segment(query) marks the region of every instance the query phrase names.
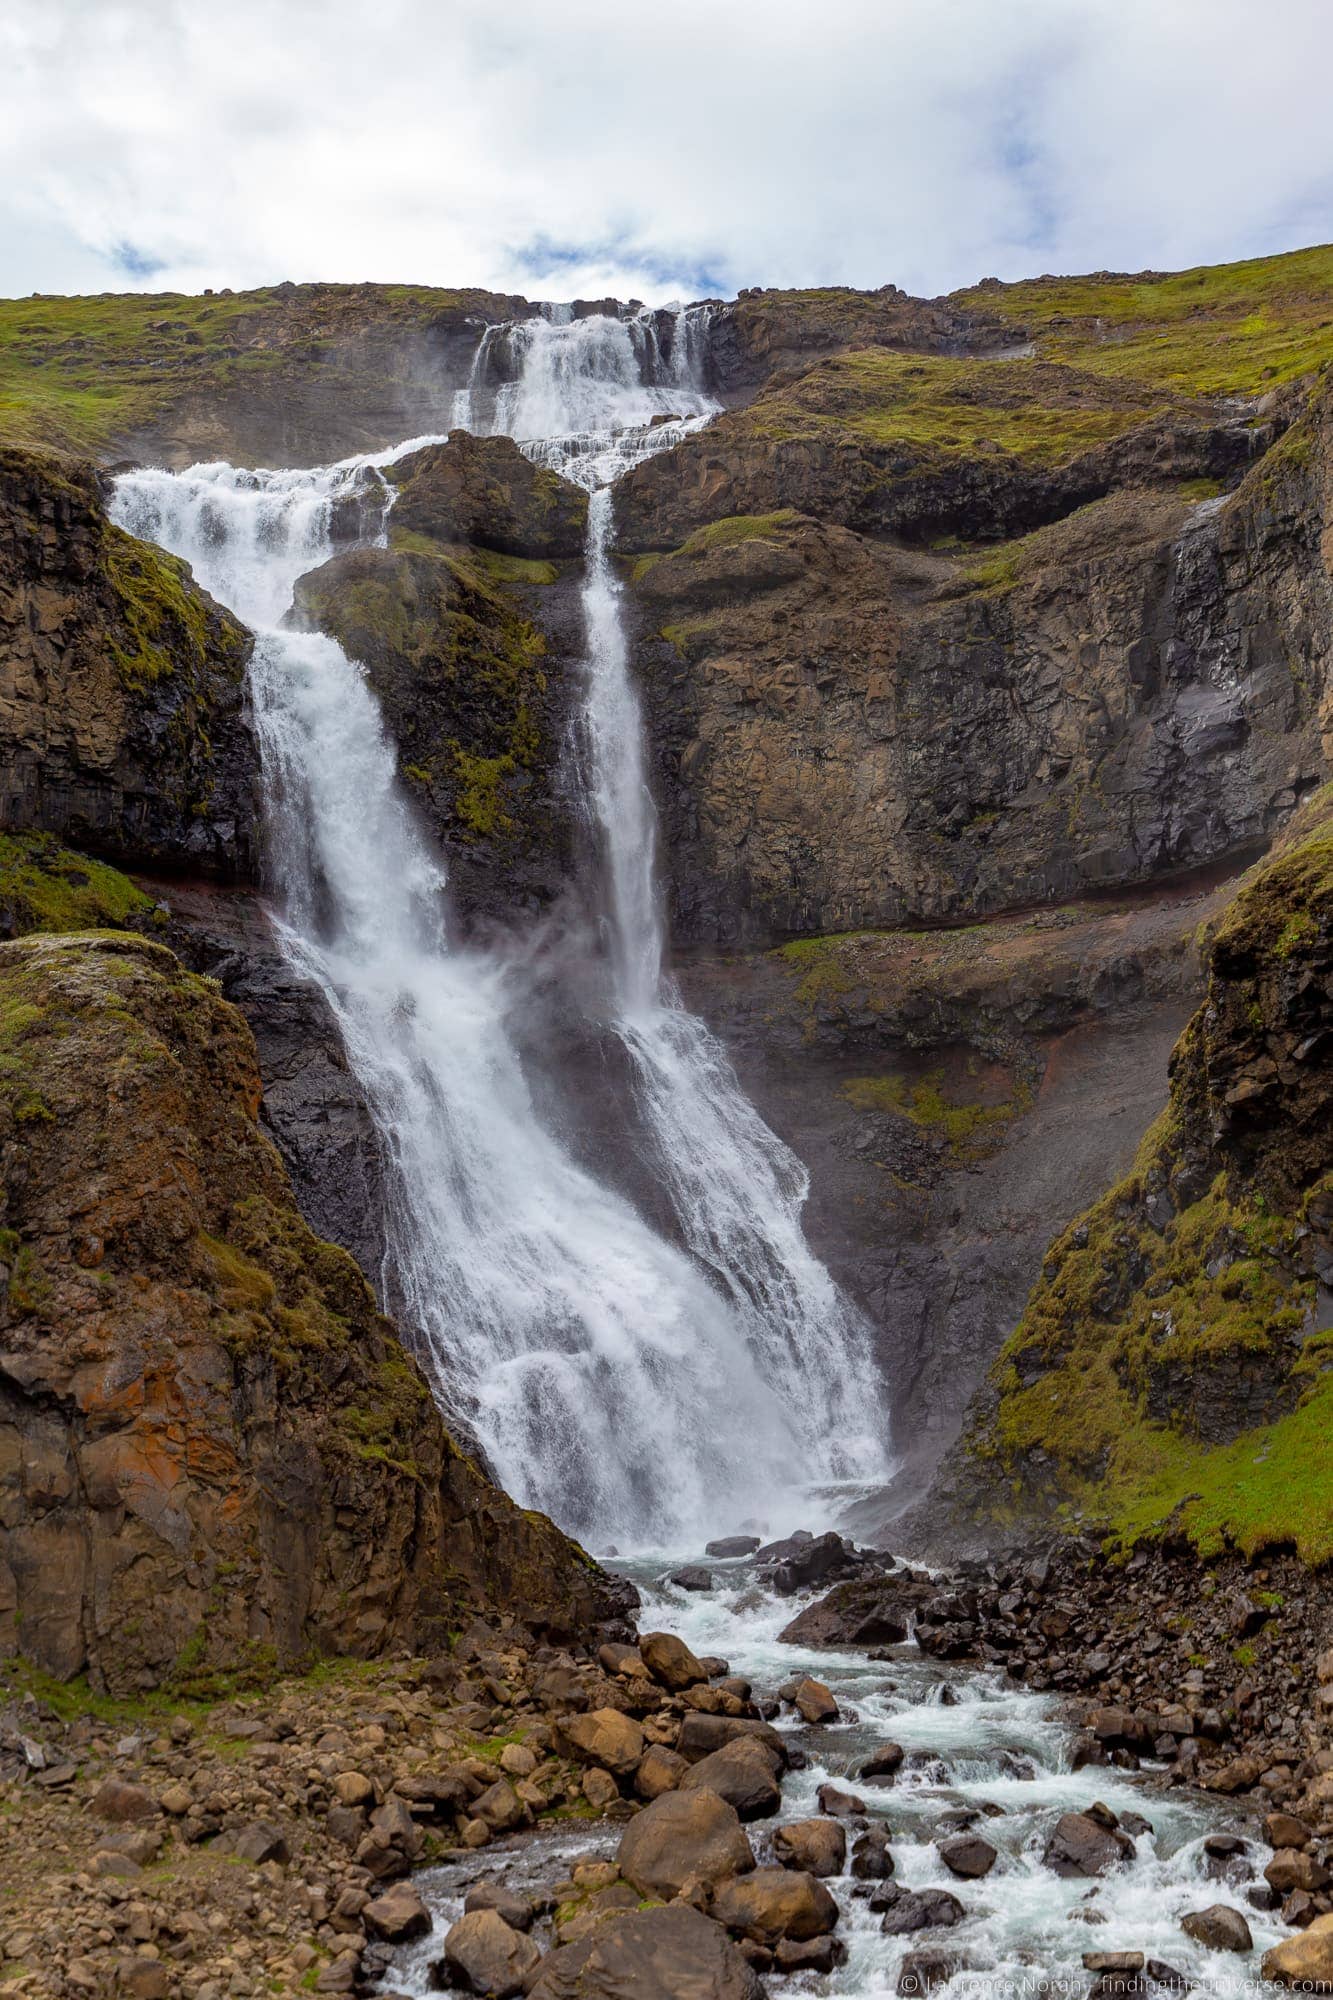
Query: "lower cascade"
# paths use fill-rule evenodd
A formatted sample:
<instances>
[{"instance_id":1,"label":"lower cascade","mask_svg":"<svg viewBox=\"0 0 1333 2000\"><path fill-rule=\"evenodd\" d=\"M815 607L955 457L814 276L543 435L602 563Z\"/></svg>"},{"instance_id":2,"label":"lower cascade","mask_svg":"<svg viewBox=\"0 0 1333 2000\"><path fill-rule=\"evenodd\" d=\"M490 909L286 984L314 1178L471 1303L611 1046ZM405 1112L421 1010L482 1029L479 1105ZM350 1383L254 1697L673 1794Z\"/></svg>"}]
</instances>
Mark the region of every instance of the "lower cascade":
<instances>
[{"instance_id":1,"label":"lower cascade","mask_svg":"<svg viewBox=\"0 0 1333 2000\"><path fill-rule=\"evenodd\" d=\"M502 954L461 945L452 934L446 879L396 783L396 757L363 674L332 639L285 626L296 578L329 557L333 507L391 459L437 439L311 471L246 472L224 463L121 475L113 506L119 524L189 560L199 581L256 631L250 682L264 774L279 940L291 964L327 996L389 1164L384 1291L421 1343L444 1404L470 1426L506 1487L584 1537L660 1544L751 1513L778 1527L809 1511L809 1490L882 1481L888 1470L867 1328L803 1240L804 1170L746 1100L721 1045L683 1005L667 973L643 733L611 557L616 475L706 420L713 407L698 384L695 309L676 315L669 353L647 320L539 318L488 334L454 417L473 429L509 432L528 453L591 492L584 604L588 649L580 783L599 851L612 1024L628 1055L637 1105L680 1239L671 1241L579 1164L538 1114L508 1022L518 976Z\"/></svg>"}]
</instances>

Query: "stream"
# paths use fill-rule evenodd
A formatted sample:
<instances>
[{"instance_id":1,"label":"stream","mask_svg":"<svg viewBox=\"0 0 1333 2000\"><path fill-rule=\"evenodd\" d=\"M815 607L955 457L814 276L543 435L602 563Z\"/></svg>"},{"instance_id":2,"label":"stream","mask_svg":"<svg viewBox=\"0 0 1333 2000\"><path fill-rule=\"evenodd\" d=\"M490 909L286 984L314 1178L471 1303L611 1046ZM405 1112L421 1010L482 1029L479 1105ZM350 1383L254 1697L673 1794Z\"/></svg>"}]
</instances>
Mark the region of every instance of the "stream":
<instances>
[{"instance_id":1,"label":"stream","mask_svg":"<svg viewBox=\"0 0 1333 2000\"><path fill-rule=\"evenodd\" d=\"M1237 1996L1272 1994L1257 1972L1263 1952L1287 1933L1273 1917L1251 1906L1246 1891L1262 1889L1267 1850L1240 1814L1220 1800L1165 1783L1165 1769L1071 1768L1074 1730L1062 1703L1015 1686L995 1672L940 1665L907 1640L878 1657L783 1644L778 1635L819 1590L791 1598L770 1593L744 1561L704 1560L696 1547L608 1564L631 1577L642 1593L641 1630L673 1630L698 1654L720 1656L764 1698L794 1675L812 1674L836 1695L843 1719L820 1727L807 1727L785 1706L776 1724L808 1761L785 1776L780 1813L747 1827L761 1866L778 1825L819 1814L818 1788L830 1780L865 1801L865 1818L889 1829L896 1881L909 1889L938 1888L952 1891L967 1912L961 1924L887 1937L868 1905L873 1883L830 1877L848 1959L829 1976L766 1974L774 1993L816 1993L879 2000L895 1996L908 1954L940 1954L956 1968L933 1992L945 1996L1088 1995L1097 1977L1082 1964L1085 1952L1138 1952L1179 1974L1196 1992ZM439 1990L430 1973L469 1885L494 1880L533 1896L562 1880L579 1860L613 1858L623 1827L592 1821L521 1835L421 1874L415 1883L435 1918L432 1934L401 1952L382 1989L417 1998ZM1119 1816L1141 1815L1133 1862L1098 1880L1060 1878L1040 1858L1058 1816L1099 1801ZM1246 1956L1203 1949L1181 1931L1181 1917L1219 1901L1240 1909L1249 1924L1255 1949ZM984 1880L957 1881L940 1859L935 1841L957 1832L970 1817L1000 1855ZM855 1776L862 1762L886 1739L902 1744L906 1762L891 1781L866 1782ZM703 1559L715 1577L712 1592L686 1592L663 1580L683 1564ZM1244 1838L1245 1854L1222 1862L1206 1854L1205 1839L1228 1832Z\"/></svg>"}]
</instances>

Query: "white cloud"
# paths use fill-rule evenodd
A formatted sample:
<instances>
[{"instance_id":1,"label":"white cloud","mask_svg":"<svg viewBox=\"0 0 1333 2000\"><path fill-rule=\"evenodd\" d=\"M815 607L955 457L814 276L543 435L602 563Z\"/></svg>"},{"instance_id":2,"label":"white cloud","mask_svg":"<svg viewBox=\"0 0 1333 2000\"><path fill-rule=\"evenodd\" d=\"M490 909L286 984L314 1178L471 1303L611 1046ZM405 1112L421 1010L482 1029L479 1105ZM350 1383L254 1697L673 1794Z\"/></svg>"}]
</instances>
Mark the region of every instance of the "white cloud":
<instances>
[{"instance_id":1,"label":"white cloud","mask_svg":"<svg viewBox=\"0 0 1333 2000\"><path fill-rule=\"evenodd\" d=\"M1333 124L1327 110L1333 19L1325 0L794 0L487 0L51 0L29 3L0 16L0 290L235 287L290 277L474 283L541 296L616 294L655 298L752 283L895 282L928 295L991 273L1174 266L1286 248L1333 234Z\"/></svg>"}]
</instances>

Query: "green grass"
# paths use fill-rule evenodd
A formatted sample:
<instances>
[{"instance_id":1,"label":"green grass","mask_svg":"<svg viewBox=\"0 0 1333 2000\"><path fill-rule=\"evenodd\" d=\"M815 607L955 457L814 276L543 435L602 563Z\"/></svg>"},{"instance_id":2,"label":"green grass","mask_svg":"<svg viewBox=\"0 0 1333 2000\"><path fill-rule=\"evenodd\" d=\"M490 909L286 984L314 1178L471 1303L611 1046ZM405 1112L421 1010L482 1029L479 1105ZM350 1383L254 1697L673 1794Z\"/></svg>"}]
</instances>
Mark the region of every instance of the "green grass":
<instances>
[{"instance_id":1,"label":"green grass","mask_svg":"<svg viewBox=\"0 0 1333 2000\"><path fill-rule=\"evenodd\" d=\"M857 1110L894 1112L943 1140L954 1160L961 1164L978 1160L993 1150L1010 1126L1030 1106L1031 1091L1023 1086L1000 1102L984 1103L961 1095L957 1080L947 1079L942 1069L914 1078L892 1073L850 1079L841 1086L840 1095Z\"/></svg>"},{"instance_id":2,"label":"green grass","mask_svg":"<svg viewBox=\"0 0 1333 2000\"><path fill-rule=\"evenodd\" d=\"M422 330L440 312L502 305L488 292L401 285L310 285L199 297L167 293L0 299L0 438L90 453L104 452L188 395L241 392L248 381L308 375L359 334Z\"/></svg>"},{"instance_id":3,"label":"green grass","mask_svg":"<svg viewBox=\"0 0 1333 2000\"><path fill-rule=\"evenodd\" d=\"M996 451L1030 465L1057 466L1169 412L1179 399L1169 391L1027 360L992 361L913 354L874 348L831 356L796 379L764 392L750 407L718 422L738 434L771 440L836 438L877 446L908 445L924 456L952 460Z\"/></svg>"},{"instance_id":4,"label":"green grass","mask_svg":"<svg viewBox=\"0 0 1333 2000\"><path fill-rule=\"evenodd\" d=\"M1333 246L1318 246L1289 254L1163 274L1041 278L997 288L986 286L954 293L950 302L1006 319L1035 339L1039 358L1067 364L1102 376L1154 385L1188 396L1254 395L1312 372L1333 358Z\"/></svg>"},{"instance_id":5,"label":"green grass","mask_svg":"<svg viewBox=\"0 0 1333 2000\"><path fill-rule=\"evenodd\" d=\"M764 515L738 515L723 517L702 526L694 532L675 550L647 554L632 564L632 580L639 583L660 561L678 558L690 558L746 542L773 540L802 518L795 509L783 509Z\"/></svg>"}]
</instances>

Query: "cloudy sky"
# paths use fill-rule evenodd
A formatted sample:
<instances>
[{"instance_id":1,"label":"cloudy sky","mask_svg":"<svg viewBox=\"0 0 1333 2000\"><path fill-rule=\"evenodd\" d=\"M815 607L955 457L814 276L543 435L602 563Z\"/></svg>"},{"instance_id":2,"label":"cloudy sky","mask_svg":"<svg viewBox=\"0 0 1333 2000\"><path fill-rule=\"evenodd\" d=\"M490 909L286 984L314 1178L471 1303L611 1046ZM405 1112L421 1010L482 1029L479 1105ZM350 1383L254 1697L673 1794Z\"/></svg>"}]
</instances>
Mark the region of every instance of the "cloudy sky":
<instances>
[{"instance_id":1,"label":"cloudy sky","mask_svg":"<svg viewBox=\"0 0 1333 2000\"><path fill-rule=\"evenodd\" d=\"M1333 6L1322 0L384 0L0 0L0 293L249 286L286 278L468 283L556 298L611 292L653 300L731 293L744 284L894 283L928 295L989 275L1178 266L1281 250L1333 238Z\"/></svg>"}]
</instances>

